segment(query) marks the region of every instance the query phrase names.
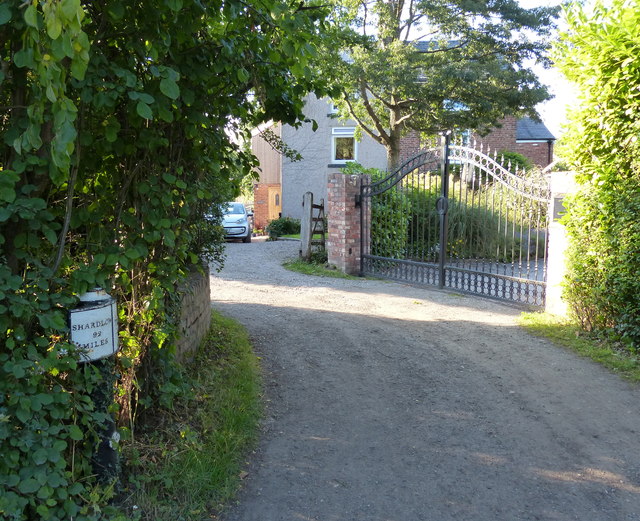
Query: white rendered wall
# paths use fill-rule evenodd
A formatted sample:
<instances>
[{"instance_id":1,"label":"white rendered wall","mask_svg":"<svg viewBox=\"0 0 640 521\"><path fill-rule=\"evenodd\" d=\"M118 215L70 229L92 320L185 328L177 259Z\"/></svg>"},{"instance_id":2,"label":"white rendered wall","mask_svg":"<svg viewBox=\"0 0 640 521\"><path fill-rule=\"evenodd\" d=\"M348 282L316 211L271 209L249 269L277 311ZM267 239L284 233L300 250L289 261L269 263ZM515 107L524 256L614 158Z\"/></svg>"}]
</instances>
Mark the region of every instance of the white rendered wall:
<instances>
[{"instance_id":1,"label":"white rendered wall","mask_svg":"<svg viewBox=\"0 0 640 521\"><path fill-rule=\"evenodd\" d=\"M551 188L552 198L550 210L547 280L545 311L558 316L566 317L568 312L567 303L562 299L564 280L567 270L566 263L566 253L568 246L568 239L565 227L558 220L563 210L562 201L566 195L575 193L577 186L575 180L575 174L571 172L553 172L551 176Z\"/></svg>"},{"instance_id":2,"label":"white rendered wall","mask_svg":"<svg viewBox=\"0 0 640 521\"><path fill-rule=\"evenodd\" d=\"M297 129L290 126L282 126L282 140L303 156L303 161L293 162L286 158L282 159L282 216L300 218L302 214L302 196L308 191L314 193L314 203L319 203L320 199L327 201L327 190L328 174L340 171L340 166L332 166L332 136L331 129L335 127L357 127L354 121L341 122L338 118L330 116L331 106L327 100L320 100L311 94L305 106L305 114L307 118L315 120L318 124L318 129L313 132L311 123L306 123ZM386 169L386 150L369 136L364 135L358 144L357 161L367 168L372 167Z\"/></svg>"}]
</instances>

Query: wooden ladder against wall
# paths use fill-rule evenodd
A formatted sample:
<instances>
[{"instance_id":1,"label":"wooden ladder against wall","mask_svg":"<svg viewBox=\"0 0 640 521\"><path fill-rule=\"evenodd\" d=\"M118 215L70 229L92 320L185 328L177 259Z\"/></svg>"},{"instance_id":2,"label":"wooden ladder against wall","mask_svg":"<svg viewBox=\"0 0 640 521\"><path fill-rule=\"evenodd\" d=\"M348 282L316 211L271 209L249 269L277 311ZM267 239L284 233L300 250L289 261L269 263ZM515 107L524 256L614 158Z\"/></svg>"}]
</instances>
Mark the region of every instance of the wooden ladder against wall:
<instances>
[{"instance_id":1,"label":"wooden ladder against wall","mask_svg":"<svg viewBox=\"0 0 640 521\"><path fill-rule=\"evenodd\" d=\"M319 204L313 204L313 195L310 191L303 195L303 211L301 223L301 240L300 257L309 262L314 248L317 250L325 250L325 229L324 222L325 218L324 203L324 199L321 199Z\"/></svg>"}]
</instances>

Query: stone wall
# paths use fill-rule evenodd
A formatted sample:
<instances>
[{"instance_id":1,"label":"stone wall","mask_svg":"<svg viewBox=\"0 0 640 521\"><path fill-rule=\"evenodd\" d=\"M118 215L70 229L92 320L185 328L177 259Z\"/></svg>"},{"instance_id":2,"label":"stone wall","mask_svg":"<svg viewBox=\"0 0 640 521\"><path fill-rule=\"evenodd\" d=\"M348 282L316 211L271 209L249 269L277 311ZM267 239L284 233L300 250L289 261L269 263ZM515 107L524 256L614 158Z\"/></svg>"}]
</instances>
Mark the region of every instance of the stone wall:
<instances>
[{"instance_id":1,"label":"stone wall","mask_svg":"<svg viewBox=\"0 0 640 521\"><path fill-rule=\"evenodd\" d=\"M177 291L181 297L181 308L178 325L178 337L176 349L178 360L189 360L195 353L208 333L211 321L210 281L208 269L204 267L203 271L194 270L184 282L179 286Z\"/></svg>"}]
</instances>

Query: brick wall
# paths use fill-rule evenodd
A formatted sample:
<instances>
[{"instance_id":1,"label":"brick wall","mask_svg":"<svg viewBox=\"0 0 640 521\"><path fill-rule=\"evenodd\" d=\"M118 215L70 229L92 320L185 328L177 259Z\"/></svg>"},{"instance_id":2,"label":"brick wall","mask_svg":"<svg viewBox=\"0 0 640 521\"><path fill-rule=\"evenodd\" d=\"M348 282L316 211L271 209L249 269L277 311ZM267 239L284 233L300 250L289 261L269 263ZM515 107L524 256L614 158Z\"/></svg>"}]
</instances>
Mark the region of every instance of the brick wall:
<instances>
[{"instance_id":1,"label":"brick wall","mask_svg":"<svg viewBox=\"0 0 640 521\"><path fill-rule=\"evenodd\" d=\"M548 142L533 143L529 142L530 143L516 143L514 151L524 155L530 159L533 164L544 168L553 161L553 143L549 144Z\"/></svg>"},{"instance_id":2,"label":"brick wall","mask_svg":"<svg viewBox=\"0 0 640 521\"><path fill-rule=\"evenodd\" d=\"M360 233L361 229L360 220L361 215L360 209L356 204L356 196L360 194L360 187L364 176L348 175L333 173L328 176L328 198L327 202L328 234L326 245L328 257L328 263L335 266L345 273L355 275L360 274Z\"/></svg>"},{"instance_id":3,"label":"brick wall","mask_svg":"<svg viewBox=\"0 0 640 521\"><path fill-rule=\"evenodd\" d=\"M205 266L203 272L194 270L178 288L178 292L181 296L181 307L178 325L178 337L176 351L178 359L185 360L191 359L208 333L211 321L210 279L208 270Z\"/></svg>"},{"instance_id":4,"label":"brick wall","mask_svg":"<svg viewBox=\"0 0 640 521\"><path fill-rule=\"evenodd\" d=\"M421 145L419 132L415 131L411 131L411 132L401 138L400 143L400 164L411 158L419 153L421 149Z\"/></svg>"},{"instance_id":5,"label":"brick wall","mask_svg":"<svg viewBox=\"0 0 640 521\"><path fill-rule=\"evenodd\" d=\"M254 229L264 229L269 221L269 196L268 189L271 187L280 187L280 184L266 183L258 183L254 185L254 205L253 210L254 214L253 219L253 225Z\"/></svg>"},{"instance_id":6,"label":"brick wall","mask_svg":"<svg viewBox=\"0 0 640 521\"><path fill-rule=\"evenodd\" d=\"M515 117L508 117L501 121L503 127L494 129L487 135L482 137L474 134L473 138L478 144L482 143L485 152L489 149L491 153L507 150L519 153L529 158L533 164L542 167L547 166L553 159L553 145L546 142L536 143L528 142L520 143L516 142L517 120Z\"/></svg>"},{"instance_id":7,"label":"brick wall","mask_svg":"<svg viewBox=\"0 0 640 521\"><path fill-rule=\"evenodd\" d=\"M517 119L514 117L508 117L501 121L502 127L493 129L490 133L485 136L474 135L473 138L479 145L482 143L485 153L487 149L492 153L507 150L515 151L516 143L516 135Z\"/></svg>"}]
</instances>

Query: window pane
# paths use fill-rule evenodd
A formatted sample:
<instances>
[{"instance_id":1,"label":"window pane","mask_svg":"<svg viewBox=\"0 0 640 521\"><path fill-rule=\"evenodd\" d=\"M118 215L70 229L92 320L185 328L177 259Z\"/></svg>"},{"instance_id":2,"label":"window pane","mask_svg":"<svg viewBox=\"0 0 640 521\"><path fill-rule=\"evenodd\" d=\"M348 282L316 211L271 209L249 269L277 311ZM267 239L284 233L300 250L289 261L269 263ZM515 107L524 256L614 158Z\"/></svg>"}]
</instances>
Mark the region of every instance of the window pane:
<instances>
[{"instance_id":1,"label":"window pane","mask_svg":"<svg viewBox=\"0 0 640 521\"><path fill-rule=\"evenodd\" d=\"M341 137L339 138L335 138L335 160L355 160L355 138L351 137Z\"/></svg>"}]
</instances>

